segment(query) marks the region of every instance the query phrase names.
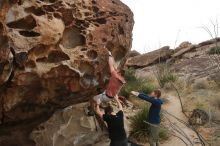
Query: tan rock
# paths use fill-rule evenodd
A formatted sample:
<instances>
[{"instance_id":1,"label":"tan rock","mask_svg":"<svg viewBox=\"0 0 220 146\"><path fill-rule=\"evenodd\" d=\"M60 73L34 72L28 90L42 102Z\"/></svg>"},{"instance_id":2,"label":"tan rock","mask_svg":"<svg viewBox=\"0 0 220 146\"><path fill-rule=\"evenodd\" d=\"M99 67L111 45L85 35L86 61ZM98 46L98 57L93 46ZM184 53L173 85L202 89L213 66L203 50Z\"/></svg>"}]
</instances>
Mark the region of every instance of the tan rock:
<instances>
[{"instance_id":1,"label":"tan rock","mask_svg":"<svg viewBox=\"0 0 220 146\"><path fill-rule=\"evenodd\" d=\"M0 57L1 55L0 62L0 74L1 72L0 81L0 86L4 84L9 78L12 71L12 67L13 57L11 50L10 50L7 37L3 34L3 26L1 22L0 23L0 47L1 45L0 52Z\"/></svg>"},{"instance_id":2,"label":"tan rock","mask_svg":"<svg viewBox=\"0 0 220 146\"><path fill-rule=\"evenodd\" d=\"M192 43L191 43L187 41L183 42L178 46L178 47L174 49L174 52L177 52L181 50L181 49L188 48L192 46Z\"/></svg>"},{"instance_id":3,"label":"tan rock","mask_svg":"<svg viewBox=\"0 0 220 146\"><path fill-rule=\"evenodd\" d=\"M142 55L138 52L139 51L133 50L129 52L128 52L126 56L128 58L134 57L140 55Z\"/></svg>"},{"instance_id":4,"label":"tan rock","mask_svg":"<svg viewBox=\"0 0 220 146\"><path fill-rule=\"evenodd\" d=\"M194 45L190 45L185 48L183 48L175 50L175 52L172 56L173 58L182 57L182 55L195 49L196 49L196 46ZM177 52L176 53L176 51L177 51Z\"/></svg>"},{"instance_id":5,"label":"tan rock","mask_svg":"<svg viewBox=\"0 0 220 146\"><path fill-rule=\"evenodd\" d=\"M166 47L163 47L159 49L148 53L133 57L128 59L126 63L126 66L130 67L141 68L154 64L161 62L170 58L172 54L172 51L169 46L164 46Z\"/></svg>"},{"instance_id":6,"label":"tan rock","mask_svg":"<svg viewBox=\"0 0 220 146\"><path fill-rule=\"evenodd\" d=\"M21 121L29 121L28 131L42 121L31 120L40 117L49 117L57 108L64 108L70 105L82 102L87 100L96 94L96 88L104 88L105 81L109 75L107 63L108 57L108 50L111 51L116 61L120 61L131 48L133 22L133 15L129 8L120 1L116 0L111 1L107 0L55 0L49 0L45 1L35 0L11 0L9 1L0 1L0 86L1 90L0 97L0 120L2 124L7 124L16 122L19 127ZM0 145L14 145L9 136L4 143L0 136ZM28 133L22 134L19 138L28 138ZM17 142L16 145L26 145L21 143ZM27 128L23 131L27 132Z\"/></svg>"},{"instance_id":7,"label":"tan rock","mask_svg":"<svg viewBox=\"0 0 220 146\"><path fill-rule=\"evenodd\" d=\"M87 103L81 103L64 109L64 110L57 111L49 120L41 124L35 129L33 131L31 134L31 139L33 139L36 144L36 146L73 146L71 145L78 146L87 146L89 145L96 146L100 145L105 146L109 145L108 133L106 127L102 130L95 117L90 117L86 116L84 110L88 105ZM128 130L129 120L126 118L131 116L132 111L133 107L131 103L129 103L130 107L129 108L125 108L124 112L125 116L124 121L125 119L125 125L127 132ZM113 107L115 112L119 111L118 110L117 106L114 104L112 104Z\"/></svg>"},{"instance_id":8,"label":"tan rock","mask_svg":"<svg viewBox=\"0 0 220 146\"><path fill-rule=\"evenodd\" d=\"M209 50L213 47L217 45L219 45L220 39L220 38L216 38L218 39L213 39L202 42L196 45L194 45L188 42L184 42L180 44L181 45L174 50L175 53L171 56L174 58L180 58L184 57L191 58L198 56L203 56L207 54L208 54Z\"/></svg>"},{"instance_id":9,"label":"tan rock","mask_svg":"<svg viewBox=\"0 0 220 146\"><path fill-rule=\"evenodd\" d=\"M124 70L127 68L126 63L128 59L136 56L141 55L140 53L135 50L131 50L133 51L129 51L126 55L121 61L119 65L119 68L122 68Z\"/></svg>"}]
</instances>

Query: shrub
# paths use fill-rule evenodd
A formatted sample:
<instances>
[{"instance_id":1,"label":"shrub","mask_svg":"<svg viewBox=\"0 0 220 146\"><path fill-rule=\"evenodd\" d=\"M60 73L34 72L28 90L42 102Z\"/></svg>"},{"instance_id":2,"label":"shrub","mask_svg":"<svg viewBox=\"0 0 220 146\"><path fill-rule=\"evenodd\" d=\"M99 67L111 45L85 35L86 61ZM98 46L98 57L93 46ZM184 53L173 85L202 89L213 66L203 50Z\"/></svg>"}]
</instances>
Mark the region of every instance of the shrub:
<instances>
[{"instance_id":1,"label":"shrub","mask_svg":"<svg viewBox=\"0 0 220 146\"><path fill-rule=\"evenodd\" d=\"M204 109L205 108L205 104L201 102L197 102L196 104L196 108L199 109Z\"/></svg>"},{"instance_id":2,"label":"shrub","mask_svg":"<svg viewBox=\"0 0 220 146\"><path fill-rule=\"evenodd\" d=\"M210 55L215 54L220 54L220 46L214 46L216 47L212 47L209 51L209 54L212 54Z\"/></svg>"},{"instance_id":3,"label":"shrub","mask_svg":"<svg viewBox=\"0 0 220 146\"><path fill-rule=\"evenodd\" d=\"M215 99L211 102L213 102L213 106L218 109L220 109L220 98L216 97L217 98L213 98Z\"/></svg>"},{"instance_id":4,"label":"shrub","mask_svg":"<svg viewBox=\"0 0 220 146\"><path fill-rule=\"evenodd\" d=\"M155 88L155 86L154 85L149 83L146 83L142 85L138 91L142 92L146 94L148 94L152 92Z\"/></svg>"},{"instance_id":5,"label":"shrub","mask_svg":"<svg viewBox=\"0 0 220 146\"><path fill-rule=\"evenodd\" d=\"M133 69L127 69L129 70L125 70L125 77L124 75L126 82L126 83L123 87L120 92L120 96L121 95L127 98L129 97L130 92L134 90L135 91L144 92L142 93L148 94L154 90L155 88L155 86L149 82L146 82L148 81L142 79L138 79L135 75L135 70Z\"/></svg>"},{"instance_id":6,"label":"shrub","mask_svg":"<svg viewBox=\"0 0 220 146\"><path fill-rule=\"evenodd\" d=\"M192 86L194 87L192 88L196 90L201 89L208 89L209 88L209 84L207 80L205 79L197 79L199 80L195 80L195 82Z\"/></svg>"},{"instance_id":7,"label":"shrub","mask_svg":"<svg viewBox=\"0 0 220 146\"><path fill-rule=\"evenodd\" d=\"M211 76L211 78L220 88L220 75L218 71L217 73Z\"/></svg>"},{"instance_id":8,"label":"shrub","mask_svg":"<svg viewBox=\"0 0 220 146\"><path fill-rule=\"evenodd\" d=\"M163 73L160 79L160 83L162 84L162 88L166 83L172 82L175 82L176 80L176 76L173 74L169 72L168 72L164 74Z\"/></svg>"},{"instance_id":9,"label":"shrub","mask_svg":"<svg viewBox=\"0 0 220 146\"><path fill-rule=\"evenodd\" d=\"M169 136L168 129L165 129L164 127L160 129L160 131L159 136L161 140L168 140L169 138Z\"/></svg>"},{"instance_id":10,"label":"shrub","mask_svg":"<svg viewBox=\"0 0 220 146\"><path fill-rule=\"evenodd\" d=\"M177 76L170 70L167 64L161 64L157 66L157 72L156 70L155 75L158 81L161 88L162 88L166 85L165 84L169 83L174 82L177 80Z\"/></svg>"},{"instance_id":11,"label":"shrub","mask_svg":"<svg viewBox=\"0 0 220 146\"><path fill-rule=\"evenodd\" d=\"M144 106L135 116L131 118L131 127L130 136L139 142L145 142L147 141L148 133L149 133L148 130L148 124L144 123L144 120L145 122L148 116L149 108L146 106Z\"/></svg>"},{"instance_id":12,"label":"shrub","mask_svg":"<svg viewBox=\"0 0 220 146\"><path fill-rule=\"evenodd\" d=\"M143 143L147 142L149 135L149 125L143 121L146 121L148 116L149 108L148 106L143 106L137 114L131 118L131 127L130 136L136 140L137 141ZM161 127L160 130L159 136L161 140L167 140L169 137L168 131L165 127Z\"/></svg>"},{"instance_id":13,"label":"shrub","mask_svg":"<svg viewBox=\"0 0 220 146\"><path fill-rule=\"evenodd\" d=\"M130 81L138 80L137 79L135 75L135 69L131 68L130 68L126 70L125 71L125 75L124 73L125 80L129 82Z\"/></svg>"},{"instance_id":14,"label":"shrub","mask_svg":"<svg viewBox=\"0 0 220 146\"><path fill-rule=\"evenodd\" d=\"M213 108L211 110L211 120L213 120L219 123L220 121L220 113L219 109Z\"/></svg>"}]
</instances>

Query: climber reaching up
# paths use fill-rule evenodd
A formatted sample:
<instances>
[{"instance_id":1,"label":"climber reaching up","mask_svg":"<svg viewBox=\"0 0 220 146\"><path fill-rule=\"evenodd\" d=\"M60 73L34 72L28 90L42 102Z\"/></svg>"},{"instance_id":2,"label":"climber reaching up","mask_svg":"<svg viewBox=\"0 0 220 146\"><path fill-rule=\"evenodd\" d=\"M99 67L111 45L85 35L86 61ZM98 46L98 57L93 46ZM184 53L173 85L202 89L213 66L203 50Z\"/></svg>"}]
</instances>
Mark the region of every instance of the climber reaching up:
<instances>
[{"instance_id":1,"label":"climber reaching up","mask_svg":"<svg viewBox=\"0 0 220 146\"><path fill-rule=\"evenodd\" d=\"M123 77L123 71L120 71L116 69L114 60L110 52L109 53L109 57L108 62L111 75L109 82L105 91L102 93L98 95L94 96L90 102L90 108L92 108L88 111L91 111L87 114L92 115L93 115L93 113L91 109L93 109L97 106L95 105L99 105L104 102L105 103L107 103L114 99L118 99L118 95L122 87L125 83L125 79Z\"/></svg>"},{"instance_id":2,"label":"climber reaching up","mask_svg":"<svg viewBox=\"0 0 220 146\"><path fill-rule=\"evenodd\" d=\"M116 114L113 114L113 108L110 106L105 107L104 112L104 113L101 111L99 105L96 105L96 112L98 116L106 122L108 127L109 137L111 141L110 146L126 146L128 145L127 138L124 126L124 117L123 108L118 98L118 96L116 96L115 99L117 103L119 110Z\"/></svg>"},{"instance_id":3,"label":"climber reaching up","mask_svg":"<svg viewBox=\"0 0 220 146\"><path fill-rule=\"evenodd\" d=\"M120 90L125 83L126 83L124 77L123 78L124 72L125 71L121 70L120 71L115 68L115 63L113 58L110 52L109 53L109 60L108 62L111 75L108 85L106 89L106 95L111 98L115 98L113 97L119 96L118 95L120 91Z\"/></svg>"}]
</instances>

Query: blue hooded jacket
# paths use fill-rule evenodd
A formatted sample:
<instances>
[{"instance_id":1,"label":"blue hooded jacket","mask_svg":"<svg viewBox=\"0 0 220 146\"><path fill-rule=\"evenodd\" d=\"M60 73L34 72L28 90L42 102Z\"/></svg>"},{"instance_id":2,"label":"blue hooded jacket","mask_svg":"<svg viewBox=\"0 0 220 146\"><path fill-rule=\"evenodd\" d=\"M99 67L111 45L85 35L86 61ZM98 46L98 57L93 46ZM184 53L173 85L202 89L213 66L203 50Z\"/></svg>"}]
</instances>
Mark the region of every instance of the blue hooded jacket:
<instances>
[{"instance_id":1,"label":"blue hooded jacket","mask_svg":"<svg viewBox=\"0 0 220 146\"><path fill-rule=\"evenodd\" d=\"M160 116L161 106L163 103L161 99L158 99L147 95L142 93L141 93L137 96L140 98L151 103L150 110L149 108L148 122L152 124L160 124Z\"/></svg>"}]
</instances>

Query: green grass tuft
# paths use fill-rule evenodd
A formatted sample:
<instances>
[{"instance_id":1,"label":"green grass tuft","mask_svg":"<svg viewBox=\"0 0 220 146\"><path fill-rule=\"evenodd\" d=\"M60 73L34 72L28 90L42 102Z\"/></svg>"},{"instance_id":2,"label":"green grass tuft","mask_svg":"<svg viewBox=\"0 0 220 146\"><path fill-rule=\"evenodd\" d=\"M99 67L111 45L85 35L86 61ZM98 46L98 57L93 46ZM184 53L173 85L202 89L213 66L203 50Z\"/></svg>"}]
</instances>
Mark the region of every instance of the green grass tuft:
<instances>
[{"instance_id":1,"label":"green grass tuft","mask_svg":"<svg viewBox=\"0 0 220 146\"><path fill-rule=\"evenodd\" d=\"M209 51L209 54L213 55L214 54L220 54L220 47L218 46L214 46L216 47L212 47Z\"/></svg>"},{"instance_id":2,"label":"green grass tuft","mask_svg":"<svg viewBox=\"0 0 220 146\"><path fill-rule=\"evenodd\" d=\"M132 69L127 69L125 72L125 77L126 83L123 87L120 92L120 95L125 97L128 98L130 94L131 91L137 91L142 92L146 94L148 94L152 92L155 88L155 86L151 83L150 83L145 80L136 78L135 74L135 70L131 68Z\"/></svg>"},{"instance_id":3,"label":"green grass tuft","mask_svg":"<svg viewBox=\"0 0 220 146\"><path fill-rule=\"evenodd\" d=\"M156 77L161 88L162 88L168 83L172 83L176 81L177 81L177 76L172 72L167 64L160 64L159 66L158 64L157 71L155 74Z\"/></svg>"},{"instance_id":4,"label":"green grass tuft","mask_svg":"<svg viewBox=\"0 0 220 146\"><path fill-rule=\"evenodd\" d=\"M131 126L130 136L137 141L142 143L146 143L148 141L149 133L148 127L149 125L143 121L147 121L149 111L149 107L147 106L143 106L137 114L131 118L131 123L130 128ZM159 134L160 140L167 140L169 138L169 134L168 130L164 127L163 126L160 128L160 132Z\"/></svg>"}]
</instances>

